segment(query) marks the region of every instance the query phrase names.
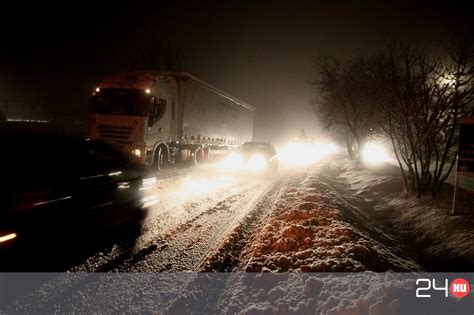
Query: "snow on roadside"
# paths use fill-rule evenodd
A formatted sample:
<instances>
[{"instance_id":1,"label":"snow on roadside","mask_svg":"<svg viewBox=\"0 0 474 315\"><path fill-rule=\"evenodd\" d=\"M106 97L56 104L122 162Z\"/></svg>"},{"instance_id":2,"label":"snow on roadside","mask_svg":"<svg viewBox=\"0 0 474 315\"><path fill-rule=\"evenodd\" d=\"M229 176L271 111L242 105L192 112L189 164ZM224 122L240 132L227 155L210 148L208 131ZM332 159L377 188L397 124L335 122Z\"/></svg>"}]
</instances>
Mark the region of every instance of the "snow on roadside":
<instances>
[{"instance_id":1,"label":"snow on roadside","mask_svg":"<svg viewBox=\"0 0 474 315\"><path fill-rule=\"evenodd\" d=\"M358 229L353 224L341 210L338 204L331 202L333 196L329 194L330 189L323 189L319 176L320 167L312 170L304 169L302 173L307 173L303 179L292 183L283 190L279 199L272 206L272 211L262 220L261 227L241 255L241 265L245 271L257 272L266 271L341 272L366 271L366 270L383 271L391 270L404 271L416 270L420 268L413 262L399 258L386 247Z\"/></svg>"},{"instance_id":2,"label":"snow on roadside","mask_svg":"<svg viewBox=\"0 0 474 315\"><path fill-rule=\"evenodd\" d=\"M389 201L389 205L397 210L398 216L393 220L405 229L411 231L416 231L414 234L418 243L423 244L427 244L427 252L432 255L449 258L466 259L474 266L474 231L472 227L473 223L472 217L455 216L449 215L449 209L441 206L435 202L429 201L425 204L401 199Z\"/></svg>"},{"instance_id":3,"label":"snow on roadside","mask_svg":"<svg viewBox=\"0 0 474 315\"><path fill-rule=\"evenodd\" d=\"M351 185L348 193L362 196L368 201L377 201L378 205L373 208L383 215L390 215L392 224L398 228L423 249L425 253L435 256L448 259L463 259L474 265L474 231L472 227L473 219L472 215L451 215L453 192L450 186L446 185L440 195L435 199L425 197L418 199L414 197L406 198L402 192L402 184L400 174L396 168L386 165L382 168L371 170L358 168L351 160L345 159L341 162L331 162L332 166L337 170L339 179Z\"/></svg>"}]
</instances>

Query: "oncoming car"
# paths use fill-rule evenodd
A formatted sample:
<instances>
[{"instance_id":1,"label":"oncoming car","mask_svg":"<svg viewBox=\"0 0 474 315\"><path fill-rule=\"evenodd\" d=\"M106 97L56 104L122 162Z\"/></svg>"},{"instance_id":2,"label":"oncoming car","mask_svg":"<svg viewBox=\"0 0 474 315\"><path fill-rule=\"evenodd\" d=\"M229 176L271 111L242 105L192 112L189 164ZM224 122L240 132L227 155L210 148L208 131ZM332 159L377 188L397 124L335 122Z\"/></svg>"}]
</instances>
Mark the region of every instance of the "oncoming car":
<instances>
[{"instance_id":1,"label":"oncoming car","mask_svg":"<svg viewBox=\"0 0 474 315\"><path fill-rule=\"evenodd\" d=\"M234 152L230 153L221 164L222 168L226 170L237 171L241 171L255 173L268 173L275 172L278 167L277 153L272 144L264 142L247 142Z\"/></svg>"}]
</instances>

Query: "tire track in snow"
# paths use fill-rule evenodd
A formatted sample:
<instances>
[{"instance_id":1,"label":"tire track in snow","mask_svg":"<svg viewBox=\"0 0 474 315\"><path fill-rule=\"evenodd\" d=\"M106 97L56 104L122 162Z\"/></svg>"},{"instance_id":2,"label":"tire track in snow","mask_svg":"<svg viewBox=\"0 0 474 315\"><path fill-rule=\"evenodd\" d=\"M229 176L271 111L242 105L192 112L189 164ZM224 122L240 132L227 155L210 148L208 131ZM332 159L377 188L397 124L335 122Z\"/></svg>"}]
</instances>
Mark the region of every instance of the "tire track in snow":
<instances>
[{"instance_id":1,"label":"tire track in snow","mask_svg":"<svg viewBox=\"0 0 474 315\"><path fill-rule=\"evenodd\" d=\"M169 240L176 234L181 233L193 227L193 223L200 218L207 214L211 214L216 211L220 204L232 201L239 198L243 192L253 188L258 183L252 182L248 183L238 182L228 189L224 189L212 195L202 197L200 200L194 199L184 203L173 200L173 196L158 205L159 210L152 211L152 217L147 219L142 232L139 236L132 240L121 241L109 247L100 249L95 255L90 257L81 263L69 269L72 272L104 272L112 270L119 267L123 262L136 262L155 251L166 248ZM171 178L174 182L182 178ZM177 211L184 215L180 216L176 216Z\"/></svg>"},{"instance_id":2,"label":"tire track in snow","mask_svg":"<svg viewBox=\"0 0 474 315\"><path fill-rule=\"evenodd\" d=\"M163 250L154 252L145 259L130 265L122 265L114 271L181 271L190 270L197 271L201 270L206 260L229 236L231 232L243 223L243 219L252 211L258 202L286 173L285 171L280 171L272 177L270 181L265 178L259 178L248 183L239 195L228 198L227 202L221 200L215 204L215 206L200 214L192 223L179 233L173 234L171 238L167 240L169 245Z\"/></svg>"}]
</instances>

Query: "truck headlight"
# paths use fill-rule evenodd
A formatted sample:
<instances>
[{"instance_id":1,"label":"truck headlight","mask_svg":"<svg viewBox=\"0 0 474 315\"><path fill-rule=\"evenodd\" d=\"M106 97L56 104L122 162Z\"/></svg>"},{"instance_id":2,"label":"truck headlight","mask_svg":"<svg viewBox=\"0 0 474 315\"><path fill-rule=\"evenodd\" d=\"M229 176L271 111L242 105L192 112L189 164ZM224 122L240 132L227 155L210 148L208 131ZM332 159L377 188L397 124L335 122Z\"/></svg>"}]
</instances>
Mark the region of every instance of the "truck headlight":
<instances>
[{"instance_id":1,"label":"truck headlight","mask_svg":"<svg viewBox=\"0 0 474 315\"><path fill-rule=\"evenodd\" d=\"M133 149L131 152L132 154L138 157L141 157L141 150L139 149Z\"/></svg>"}]
</instances>

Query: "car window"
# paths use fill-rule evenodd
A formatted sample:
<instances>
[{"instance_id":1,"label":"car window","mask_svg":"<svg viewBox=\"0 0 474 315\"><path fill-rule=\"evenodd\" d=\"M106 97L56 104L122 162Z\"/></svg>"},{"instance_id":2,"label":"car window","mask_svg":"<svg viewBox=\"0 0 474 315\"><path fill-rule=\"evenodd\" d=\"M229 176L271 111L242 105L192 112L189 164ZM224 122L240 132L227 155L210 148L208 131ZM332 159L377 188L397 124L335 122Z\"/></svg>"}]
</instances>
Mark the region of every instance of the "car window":
<instances>
[{"instance_id":1,"label":"car window","mask_svg":"<svg viewBox=\"0 0 474 315\"><path fill-rule=\"evenodd\" d=\"M251 142L243 144L242 149L244 152L247 151L256 151L267 152L267 153L272 155L276 154L276 151L273 146L267 143L260 143L254 142Z\"/></svg>"}]
</instances>

